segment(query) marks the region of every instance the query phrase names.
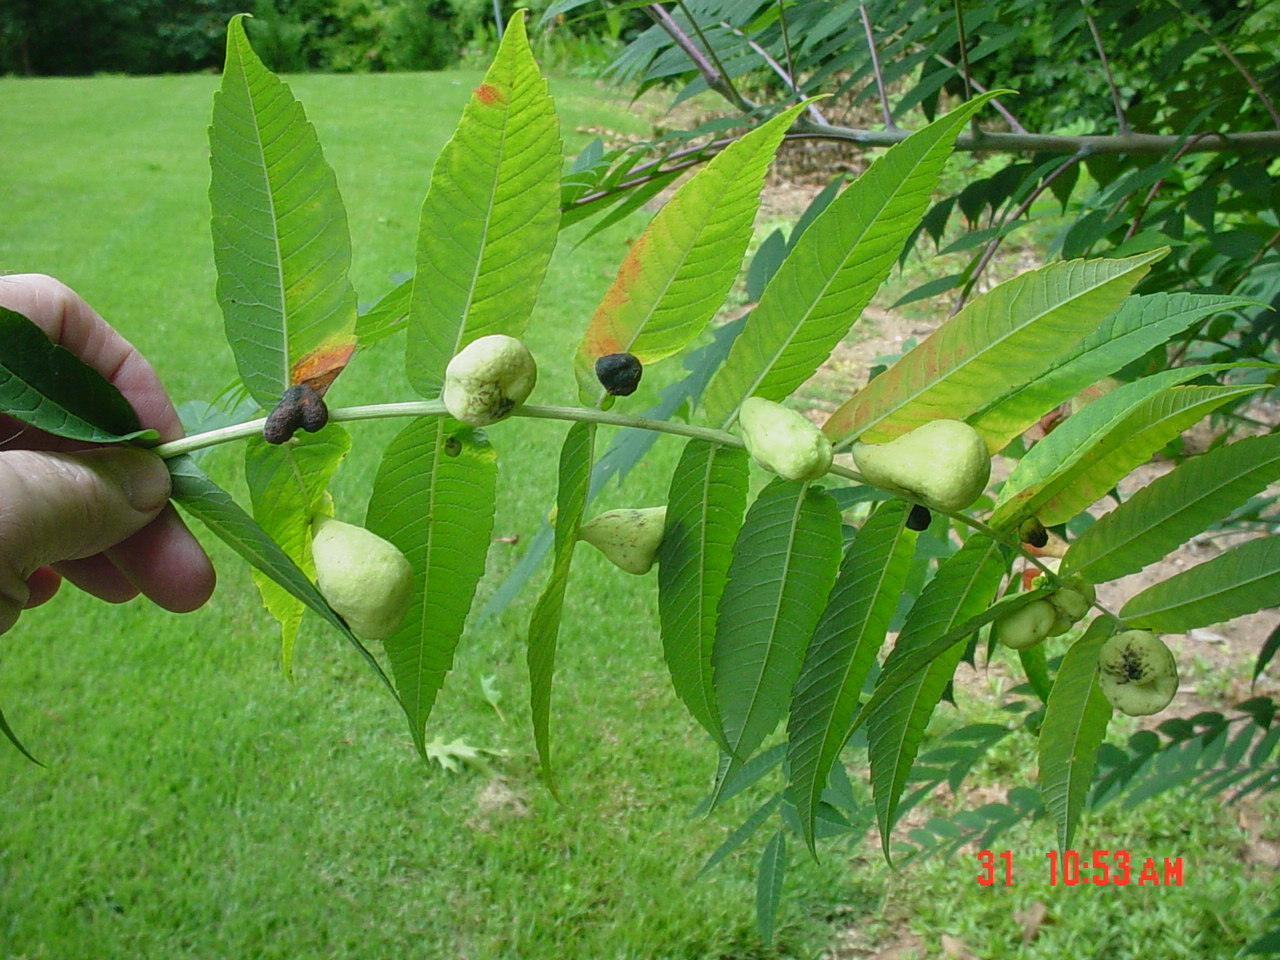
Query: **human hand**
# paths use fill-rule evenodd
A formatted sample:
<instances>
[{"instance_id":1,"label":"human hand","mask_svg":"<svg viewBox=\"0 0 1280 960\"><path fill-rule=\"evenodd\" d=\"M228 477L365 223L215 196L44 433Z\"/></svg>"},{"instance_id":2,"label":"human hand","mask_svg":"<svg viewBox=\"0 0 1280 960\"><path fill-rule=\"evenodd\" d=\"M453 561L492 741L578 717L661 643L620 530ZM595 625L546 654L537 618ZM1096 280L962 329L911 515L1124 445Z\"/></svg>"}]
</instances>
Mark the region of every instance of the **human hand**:
<instances>
[{"instance_id":1,"label":"human hand","mask_svg":"<svg viewBox=\"0 0 1280 960\"><path fill-rule=\"evenodd\" d=\"M206 555L169 502L170 478L161 458L137 448L92 446L51 436L0 415L0 634L12 627L22 609L38 606L53 596L64 577L82 589L109 602L126 602L140 592L168 611L187 612L200 607L212 593L216 575ZM67 286L46 275L0 276L0 305L21 313L42 328L52 341L70 350L114 384L135 409L143 427L157 430L163 442L183 436L178 416L150 364Z\"/></svg>"}]
</instances>

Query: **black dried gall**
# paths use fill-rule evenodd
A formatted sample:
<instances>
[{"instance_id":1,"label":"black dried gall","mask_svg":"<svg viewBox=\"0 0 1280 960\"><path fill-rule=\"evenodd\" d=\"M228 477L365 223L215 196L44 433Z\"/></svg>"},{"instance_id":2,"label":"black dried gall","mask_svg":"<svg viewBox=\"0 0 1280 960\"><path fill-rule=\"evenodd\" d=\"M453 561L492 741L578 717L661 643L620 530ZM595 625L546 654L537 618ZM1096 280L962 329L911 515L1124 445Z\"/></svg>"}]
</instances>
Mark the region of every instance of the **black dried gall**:
<instances>
[{"instance_id":1,"label":"black dried gall","mask_svg":"<svg viewBox=\"0 0 1280 960\"><path fill-rule=\"evenodd\" d=\"M313 433L323 428L328 420L328 411L323 401L309 385L299 384L288 387L266 419L262 435L267 443L279 445L292 438L297 429L302 428Z\"/></svg>"},{"instance_id":2,"label":"black dried gall","mask_svg":"<svg viewBox=\"0 0 1280 960\"><path fill-rule=\"evenodd\" d=\"M917 504L912 506L911 510L906 521L906 527L911 530L916 531L925 531L930 525L932 520L932 516L929 510L921 505Z\"/></svg>"},{"instance_id":3,"label":"black dried gall","mask_svg":"<svg viewBox=\"0 0 1280 960\"><path fill-rule=\"evenodd\" d=\"M1037 518L1033 517L1023 523L1019 529L1020 540L1038 549L1046 546L1049 538L1046 530Z\"/></svg>"},{"instance_id":4,"label":"black dried gall","mask_svg":"<svg viewBox=\"0 0 1280 960\"><path fill-rule=\"evenodd\" d=\"M301 414L301 425L307 432L314 433L323 428L328 422L328 410L322 398L308 385L302 383L299 402Z\"/></svg>"},{"instance_id":5,"label":"black dried gall","mask_svg":"<svg viewBox=\"0 0 1280 960\"><path fill-rule=\"evenodd\" d=\"M595 372L598 379L608 394L616 396L628 396L635 392L642 377L643 367L638 358L629 353L616 353L600 357L595 362Z\"/></svg>"}]
</instances>

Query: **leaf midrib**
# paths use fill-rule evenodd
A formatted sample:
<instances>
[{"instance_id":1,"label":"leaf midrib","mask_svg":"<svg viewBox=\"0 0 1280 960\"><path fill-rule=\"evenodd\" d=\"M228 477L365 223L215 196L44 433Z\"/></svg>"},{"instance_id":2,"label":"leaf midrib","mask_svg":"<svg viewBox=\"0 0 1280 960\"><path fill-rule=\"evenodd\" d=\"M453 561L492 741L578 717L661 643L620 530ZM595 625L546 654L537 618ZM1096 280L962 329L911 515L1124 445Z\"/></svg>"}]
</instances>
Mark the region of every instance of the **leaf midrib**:
<instances>
[{"instance_id":1,"label":"leaf midrib","mask_svg":"<svg viewBox=\"0 0 1280 960\"><path fill-rule=\"evenodd\" d=\"M507 79L510 91L503 110L503 121L499 130L496 161L493 165L479 247L467 288L462 314L457 327L451 356L458 354L468 327L468 321L489 243L489 236L493 210L495 209L504 161L509 128L515 101L517 64L512 62Z\"/></svg>"},{"instance_id":2,"label":"leaf midrib","mask_svg":"<svg viewBox=\"0 0 1280 960\"><path fill-rule=\"evenodd\" d=\"M891 809L887 810L886 826L890 826L899 802L901 791L912 764L907 762L904 771L902 761L902 748L919 705L924 682L944 652L939 654L918 676L912 683L903 688L913 687L905 719L900 725L900 736L894 737L891 742L896 741L893 768L891 775ZM946 627L937 636L942 636L956 625L959 611L971 594L975 584L984 570L992 548L996 547L996 541L991 541L984 553L977 560L965 586L959 602L955 607L946 623ZM886 706L893 701L891 697L884 702Z\"/></svg>"}]
</instances>

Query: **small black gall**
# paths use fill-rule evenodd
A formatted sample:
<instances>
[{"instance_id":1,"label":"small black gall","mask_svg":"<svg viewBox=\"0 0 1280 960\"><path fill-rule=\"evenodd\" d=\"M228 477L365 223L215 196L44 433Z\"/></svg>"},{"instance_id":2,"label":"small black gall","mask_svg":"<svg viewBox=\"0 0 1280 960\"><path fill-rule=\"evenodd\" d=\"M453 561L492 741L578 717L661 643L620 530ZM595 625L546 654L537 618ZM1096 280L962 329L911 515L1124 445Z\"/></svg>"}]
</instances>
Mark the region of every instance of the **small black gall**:
<instances>
[{"instance_id":1,"label":"small black gall","mask_svg":"<svg viewBox=\"0 0 1280 960\"><path fill-rule=\"evenodd\" d=\"M906 527L911 530L916 531L924 531L930 526L932 519L931 513L928 509L921 505L915 503L912 507L906 521Z\"/></svg>"},{"instance_id":2,"label":"small black gall","mask_svg":"<svg viewBox=\"0 0 1280 960\"><path fill-rule=\"evenodd\" d=\"M608 394L615 396L628 396L635 392L642 377L643 367L639 359L630 353L615 353L599 357L595 362L595 372L598 379Z\"/></svg>"},{"instance_id":3,"label":"small black gall","mask_svg":"<svg viewBox=\"0 0 1280 960\"><path fill-rule=\"evenodd\" d=\"M1046 530L1037 518L1033 517L1023 523L1019 530L1020 539L1031 546L1037 548L1042 548L1046 546L1049 538Z\"/></svg>"}]
</instances>

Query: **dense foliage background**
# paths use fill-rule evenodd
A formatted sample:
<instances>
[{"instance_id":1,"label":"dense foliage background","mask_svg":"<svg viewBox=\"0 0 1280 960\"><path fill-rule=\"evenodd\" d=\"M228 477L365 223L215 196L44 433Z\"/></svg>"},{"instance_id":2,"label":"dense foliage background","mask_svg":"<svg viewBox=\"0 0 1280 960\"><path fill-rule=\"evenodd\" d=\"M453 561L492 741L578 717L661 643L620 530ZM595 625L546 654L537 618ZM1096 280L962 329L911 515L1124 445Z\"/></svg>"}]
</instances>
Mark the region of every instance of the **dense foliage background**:
<instances>
[{"instance_id":1,"label":"dense foliage background","mask_svg":"<svg viewBox=\"0 0 1280 960\"><path fill-rule=\"evenodd\" d=\"M221 69L226 23L231 15L249 10L255 15L248 29L268 66L281 71L351 72L442 69L468 58L483 62L496 39L497 28L518 6L540 11L548 5L544 0L518 4L511 0L12 0L0 6L0 74L41 75L83 75L103 72L137 74L173 73ZM629 22L643 20L643 16L614 13L587 27L580 25L564 32L570 39L571 57L581 62L600 62ZM563 34L546 53L565 59Z\"/></svg>"}]
</instances>

